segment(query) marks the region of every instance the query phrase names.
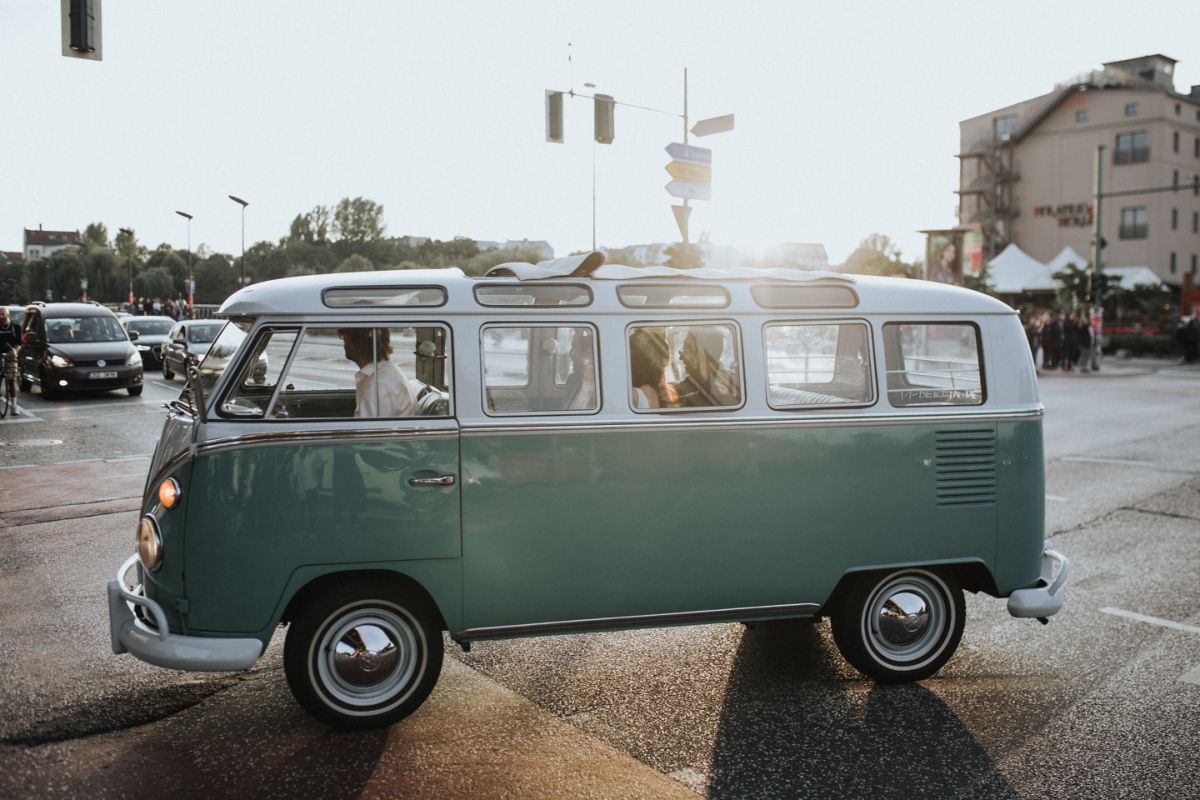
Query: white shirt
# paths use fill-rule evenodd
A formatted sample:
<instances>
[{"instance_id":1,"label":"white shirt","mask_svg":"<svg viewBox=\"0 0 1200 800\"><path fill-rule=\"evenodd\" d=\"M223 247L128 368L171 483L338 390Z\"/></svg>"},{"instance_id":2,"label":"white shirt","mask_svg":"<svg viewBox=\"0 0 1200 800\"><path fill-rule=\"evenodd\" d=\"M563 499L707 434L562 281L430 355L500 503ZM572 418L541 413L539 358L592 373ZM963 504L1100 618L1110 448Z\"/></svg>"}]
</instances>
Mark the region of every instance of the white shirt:
<instances>
[{"instance_id":1,"label":"white shirt","mask_svg":"<svg viewBox=\"0 0 1200 800\"><path fill-rule=\"evenodd\" d=\"M388 359L377 363L371 363L359 369L355 374L356 396L355 417L393 417L412 416L415 411L415 401L407 381L400 369Z\"/></svg>"}]
</instances>

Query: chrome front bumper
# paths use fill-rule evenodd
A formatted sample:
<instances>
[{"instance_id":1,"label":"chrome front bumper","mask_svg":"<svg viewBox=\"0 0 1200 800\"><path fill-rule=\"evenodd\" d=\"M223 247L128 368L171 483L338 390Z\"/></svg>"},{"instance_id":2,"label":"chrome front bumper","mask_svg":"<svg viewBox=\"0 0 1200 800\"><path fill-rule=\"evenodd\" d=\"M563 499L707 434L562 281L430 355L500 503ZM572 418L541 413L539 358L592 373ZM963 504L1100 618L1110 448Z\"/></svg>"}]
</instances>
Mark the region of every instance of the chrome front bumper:
<instances>
[{"instance_id":1,"label":"chrome front bumper","mask_svg":"<svg viewBox=\"0 0 1200 800\"><path fill-rule=\"evenodd\" d=\"M1013 591L1008 599L1007 606L1009 613L1015 617L1044 619L1056 613L1062 608L1063 599L1059 594L1067 579L1070 569L1069 559L1052 549L1045 549L1043 555L1041 569L1041 586Z\"/></svg>"},{"instance_id":2,"label":"chrome front bumper","mask_svg":"<svg viewBox=\"0 0 1200 800\"><path fill-rule=\"evenodd\" d=\"M256 638L214 638L189 636L170 633L165 612L159 604L143 595L140 585L128 588L124 578L137 562L136 553L120 567L116 579L107 584L112 651L116 654L128 652L142 660L161 667L193 671L232 671L248 669L258 660L264 644ZM144 609L144 614L153 620L153 628L135 615L135 606Z\"/></svg>"}]
</instances>

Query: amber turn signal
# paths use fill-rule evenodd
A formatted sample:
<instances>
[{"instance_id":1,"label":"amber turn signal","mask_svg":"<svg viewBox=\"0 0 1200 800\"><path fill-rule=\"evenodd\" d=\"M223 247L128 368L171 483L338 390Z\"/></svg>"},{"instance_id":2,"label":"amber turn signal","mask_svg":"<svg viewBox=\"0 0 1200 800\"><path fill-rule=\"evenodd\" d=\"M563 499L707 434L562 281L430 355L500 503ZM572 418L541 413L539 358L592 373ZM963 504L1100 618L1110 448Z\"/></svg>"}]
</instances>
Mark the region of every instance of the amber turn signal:
<instances>
[{"instance_id":1,"label":"amber turn signal","mask_svg":"<svg viewBox=\"0 0 1200 800\"><path fill-rule=\"evenodd\" d=\"M177 505L182 494L181 489L177 481L173 478L167 478L160 483L157 494L159 502L164 508L171 509Z\"/></svg>"}]
</instances>

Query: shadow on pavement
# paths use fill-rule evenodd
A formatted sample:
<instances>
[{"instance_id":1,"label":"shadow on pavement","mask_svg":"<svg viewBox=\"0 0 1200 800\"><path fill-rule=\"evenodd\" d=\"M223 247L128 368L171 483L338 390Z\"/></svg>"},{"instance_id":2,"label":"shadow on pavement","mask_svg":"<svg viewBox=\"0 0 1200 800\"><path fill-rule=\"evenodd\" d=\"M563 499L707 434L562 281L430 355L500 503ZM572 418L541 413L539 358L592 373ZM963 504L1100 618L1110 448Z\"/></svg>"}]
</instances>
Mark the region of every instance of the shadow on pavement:
<instances>
[{"instance_id":1,"label":"shadow on pavement","mask_svg":"<svg viewBox=\"0 0 1200 800\"><path fill-rule=\"evenodd\" d=\"M967 727L935 694L918 684L883 686L861 679L847 680L846 670L822 626L800 622L762 624L745 631L731 674L714 748L708 788L710 798L756 797L857 798L971 797L1014 798L1018 797ZM843 691L830 692L830 684L844 683Z\"/></svg>"}]
</instances>

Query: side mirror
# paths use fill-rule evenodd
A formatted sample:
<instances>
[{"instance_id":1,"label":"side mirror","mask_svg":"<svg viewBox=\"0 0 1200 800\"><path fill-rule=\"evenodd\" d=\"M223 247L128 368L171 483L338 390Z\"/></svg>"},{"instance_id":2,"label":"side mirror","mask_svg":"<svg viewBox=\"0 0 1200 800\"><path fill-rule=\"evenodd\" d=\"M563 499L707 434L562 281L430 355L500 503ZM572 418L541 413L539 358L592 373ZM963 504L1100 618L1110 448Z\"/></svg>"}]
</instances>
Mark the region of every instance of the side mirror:
<instances>
[{"instance_id":1,"label":"side mirror","mask_svg":"<svg viewBox=\"0 0 1200 800\"><path fill-rule=\"evenodd\" d=\"M137 341L139 337L139 333L135 330L129 330L128 333L128 337L131 342Z\"/></svg>"}]
</instances>

